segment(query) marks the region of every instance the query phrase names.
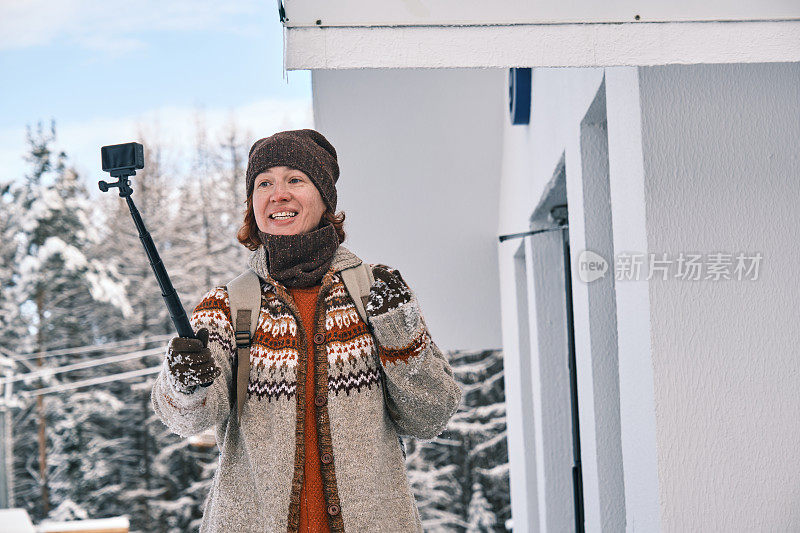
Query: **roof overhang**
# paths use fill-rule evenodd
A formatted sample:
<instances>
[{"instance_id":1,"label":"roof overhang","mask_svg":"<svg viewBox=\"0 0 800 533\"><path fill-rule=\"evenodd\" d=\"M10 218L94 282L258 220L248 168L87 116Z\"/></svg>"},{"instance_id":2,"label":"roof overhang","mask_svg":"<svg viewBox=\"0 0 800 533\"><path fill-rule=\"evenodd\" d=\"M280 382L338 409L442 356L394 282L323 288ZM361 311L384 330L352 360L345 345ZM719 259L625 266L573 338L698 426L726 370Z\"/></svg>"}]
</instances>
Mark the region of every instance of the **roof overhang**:
<instances>
[{"instance_id":1,"label":"roof overhang","mask_svg":"<svg viewBox=\"0 0 800 533\"><path fill-rule=\"evenodd\" d=\"M328 0L285 0L283 5L286 36L284 54L285 69L411 68L502 68L519 66L532 67L599 67L603 66L714 63L789 62L800 61L800 3L792 0L763 0L757 3L724 4L722 0L699 3L689 0L651 2L647 7L634 0L623 0L607 5L586 0L538 2L534 4L528 0L500 0L493 2L470 0L440 0L433 2L418 0Z\"/></svg>"}]
</instances>

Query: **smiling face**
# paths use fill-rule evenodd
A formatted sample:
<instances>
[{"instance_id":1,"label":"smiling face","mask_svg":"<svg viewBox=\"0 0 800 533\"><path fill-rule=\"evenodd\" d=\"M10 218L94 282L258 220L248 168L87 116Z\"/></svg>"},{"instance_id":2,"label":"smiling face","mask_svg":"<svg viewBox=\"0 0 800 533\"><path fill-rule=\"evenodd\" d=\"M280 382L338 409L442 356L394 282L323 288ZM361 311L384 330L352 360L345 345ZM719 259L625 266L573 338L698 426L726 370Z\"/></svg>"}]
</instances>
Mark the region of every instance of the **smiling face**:
<instances>
[{"instance_id":1,"label":"smiling face","mask_svg":"<svg viewBox=\"0 0 800 533\"><path fill-rule=\"evenodd\" d=\"M310 232L318 227L326 208L319 191L310 178L302 171L285 166L274 166L257 175L254 181L253 198L254 215L258 228L264 233L276 235L290 235ZM295 213L295 215L288 218L274 218L274 214Z\"/></svg>"}]
</instances>

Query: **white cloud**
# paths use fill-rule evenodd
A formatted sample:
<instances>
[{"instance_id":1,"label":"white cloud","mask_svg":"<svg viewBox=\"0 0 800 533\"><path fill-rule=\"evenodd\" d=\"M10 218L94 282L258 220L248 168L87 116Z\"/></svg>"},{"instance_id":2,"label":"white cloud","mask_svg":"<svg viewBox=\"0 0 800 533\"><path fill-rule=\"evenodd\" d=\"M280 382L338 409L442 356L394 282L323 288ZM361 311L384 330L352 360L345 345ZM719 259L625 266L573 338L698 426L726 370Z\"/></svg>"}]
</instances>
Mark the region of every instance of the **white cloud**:
<instances>
[{"instance_id":1,"label":"white cloud","mask_svg":"<svg viewBox=\"0 0 800 533\"><path fill-rule=\"evenodd\" d=\"M30 0L26 2L3 2L0 6L0 49L15 48L45 44L71 26L76 22L77 8L81 0L65 0L58 2L49 2L45 0Z\"/></svg>"},{"instance_id":2,"label":"white cloud","mask_svg":"<svg viewBox=\"0 0 800 533\"><path fill-rule=\"evenodd\" d=\"M234 120L242 132L246 133L251 141L285 129L314 128L312 102L305 99L266 99L236 107L228 108L164 107L152 110L140 115L121 117L99 117L89 120L56 124L56 148L65 151L69 157L69 162L88 183L91 191L97 190L97 181L108 177L101 171L100 156L100 146L137 141L141 132L146 138L158 141L168 158L167 167L179 172L186 170L192 152L195 136L195 122L199 111L204 118L211 143L220 138L230 121ZM22 157L26 150L25 129L10 128L0 131L0 182L23 177L29 168Z\"/></svg>"},{"instance_id":3,"label":"white cloud","mask_svg":"<svg viewBox=\"0 0 800 533\"><path fill-rule=\"evenodd\" d=\"M136 2L121 0L29 0L13 2L0 2L0 50L14 49L47 44L60 39L94 50L127 50L144 46L136 35L143 31L215 30L236 33L257 34L265 12L270 4L256 0L233 0L226 2L215 0L173 0L166 2L159 0L140 0ZM274 17L277 24L277 3L273 3Z\"/></svg>"}]
</instances>

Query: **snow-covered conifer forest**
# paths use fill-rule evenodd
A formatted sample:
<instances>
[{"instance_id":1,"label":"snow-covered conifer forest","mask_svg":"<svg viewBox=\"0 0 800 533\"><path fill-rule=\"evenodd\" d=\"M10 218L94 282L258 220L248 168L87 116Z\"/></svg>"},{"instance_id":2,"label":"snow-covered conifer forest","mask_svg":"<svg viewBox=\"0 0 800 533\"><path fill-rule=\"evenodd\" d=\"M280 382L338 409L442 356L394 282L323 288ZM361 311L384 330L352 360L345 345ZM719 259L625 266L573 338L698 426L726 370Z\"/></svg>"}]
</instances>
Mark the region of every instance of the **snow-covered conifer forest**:
<instances>
[{"instance_id":1,"label":"snow-covered conifer forest","mask_svg":"<svg viewBox=\"0 0 800 533\"><path fill-rule=\"evenodd\" d=\"M7 506L26 508L35 524L45 519L64 520L128 515L132 531L166 533L196 532L217 462L217 448L172 434L153 413L149 394L167 342L175 333L157 283L125 203L116 192L90 194L88 187L108 177L100 171L99 147L96 176L79 176L66 153L57 150L56 124L41 124L28 130L27 175L0 178L0 353L3 375L0 396L4 412L0 461L6 466ZM198 123L194 152L179 165L169 146L143 133L138 140L145 146L146 166L131 180L135 201L188 315L208 288L227 282L244 268L249 251L235 240L244 209L244 173L251 137L233 123L215 139ZM409 478L416 496L425 531L505 531L511 517L502 355L498 350L448 353L451 365L464 392L461 406L442 435L428 442L404 437Z\"/></svg>"}]
</instances>

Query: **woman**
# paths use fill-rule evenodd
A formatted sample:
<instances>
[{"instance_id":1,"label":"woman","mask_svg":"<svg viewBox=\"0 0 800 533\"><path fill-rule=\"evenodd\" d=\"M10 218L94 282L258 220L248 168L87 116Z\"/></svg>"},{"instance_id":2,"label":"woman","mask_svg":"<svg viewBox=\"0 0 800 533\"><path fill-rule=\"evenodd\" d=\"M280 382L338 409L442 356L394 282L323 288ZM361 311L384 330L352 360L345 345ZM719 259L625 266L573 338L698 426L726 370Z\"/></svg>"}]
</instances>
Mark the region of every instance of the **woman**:
<instances>
[{"instance_id":1,"label":"woman","mask_svg":"<svg viewBox=\"0 0 800 533\"><path fill-rule=\"evenodd\" d=\"M191 322L199 339L173 338L151 394L154 410L171 431L188 437L215 425L221 458L205 506L200 532L422 532L419 514L406 476L404 456L397 434L431 440L441 432L460 403L461 390L445 357L430 337L415 296L397 270L379 264L371 265L375 278L365 307L368 325L361 319L339 273L342 269L362 263L360 259L344 247L343 214L335 215L339 171L335 149L319 131L307 129L281 132L256 142L250 150L246 175L247 207L238 240L253 251L248 264L259 276L262 294L261 308L251 350L247 397L239 423L231 414L233 386L232 367L235 341L226 286L211 289L193 311Z\"/></svg>"}]
</instances>

